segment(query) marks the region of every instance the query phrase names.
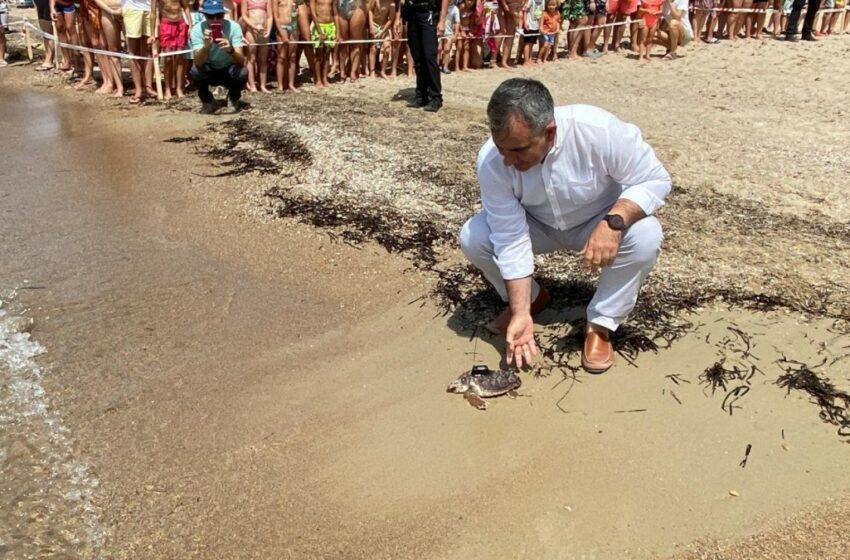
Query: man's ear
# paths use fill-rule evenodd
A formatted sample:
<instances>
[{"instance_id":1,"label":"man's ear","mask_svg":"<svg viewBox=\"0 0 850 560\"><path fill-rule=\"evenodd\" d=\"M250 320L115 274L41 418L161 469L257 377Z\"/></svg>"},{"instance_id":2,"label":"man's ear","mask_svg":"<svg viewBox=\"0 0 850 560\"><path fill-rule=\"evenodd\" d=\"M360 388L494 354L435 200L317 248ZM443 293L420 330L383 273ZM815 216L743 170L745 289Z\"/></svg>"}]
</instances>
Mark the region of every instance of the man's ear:
<instances>
[{"instance_id":1,"label":"man's ear","mask_svg":"<svg viewBox=\"0 0 850 560\"><path fill-rule=\"evenodd\" d=\"M554 120L547 125L545 130L546 134L547 141L554 142L557 132L557 126Z\"/></svg>"}]
</instances>

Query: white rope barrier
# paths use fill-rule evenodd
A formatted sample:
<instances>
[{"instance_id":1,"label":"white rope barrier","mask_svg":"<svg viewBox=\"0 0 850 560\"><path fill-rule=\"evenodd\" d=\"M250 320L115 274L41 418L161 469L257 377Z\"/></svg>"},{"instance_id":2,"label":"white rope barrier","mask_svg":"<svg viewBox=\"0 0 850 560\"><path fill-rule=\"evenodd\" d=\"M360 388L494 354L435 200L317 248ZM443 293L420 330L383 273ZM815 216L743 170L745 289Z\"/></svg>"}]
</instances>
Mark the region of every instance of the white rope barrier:
<instances>
[{"instance_id":1,"label":"white rope barrier","mask_svg":"<svg viewBox=\"0 0 850 560\"><path fill-rule=\"evenodd\" d=\"M109 51L60 42L55 35L46 32L28 22L24 21L23 25L40 35L47 38L52 41L56 42L61 48L104 55L106 56L124 59L150 61L154 59L153 57L146 57L123 52ZM187 49L186 50L162 52L159 53L159 58L163 58L188 54L194 51Z\"/></svg>"},{"instance_id":2,"label":"white rope barrier","mask_svg":"<svg viewBox=\"0 0 850 560\"><path fill-rule=\"evenodd\" d=\"M16 26L26 27L37 34L54 42L62 48L130 60L152 61L156 57L150 57L135 55L128 53L109 51L60 42L55 35L46 32L25 20L9 21L9 27ZM705 8L691 6L690 10L714 13L738 13L771 14L775 12L784 12L780 9L768 8L763 9ZM598 29L635 24L640 20L628 20L594 25L584 25L560 31L552 34L567 33L575 33ZM333 41L334 45L381 44L388 42L397 43L407 42L407 38L393 37L386 38L337 40ZM529 37L542 36L542 33L524 33L518 28L514 35L502 34L494 35L485 34L480 37L469 37L463 38L469 40L506 39L521 37ZM245 42L245 46L253 47L291 45L307 45L316 46L317 42L312 40L291 40L260 43L251 43ZM184 55L193 53L193 49L184 49L177 51L158 52L158 58L164 58ZM850 4L844 8L827 9L819 10L819 13L831 13L850 12ZM806 11L805 6L801 12Z\"/></svg>"}]
</instances>

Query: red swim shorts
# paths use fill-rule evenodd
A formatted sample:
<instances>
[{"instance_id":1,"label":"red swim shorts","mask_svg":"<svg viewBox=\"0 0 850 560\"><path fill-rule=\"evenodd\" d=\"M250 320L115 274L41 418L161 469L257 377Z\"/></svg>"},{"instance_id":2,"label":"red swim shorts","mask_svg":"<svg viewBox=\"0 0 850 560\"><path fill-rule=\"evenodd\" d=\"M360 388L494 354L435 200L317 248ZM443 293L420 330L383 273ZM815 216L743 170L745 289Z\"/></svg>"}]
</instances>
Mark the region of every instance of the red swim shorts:
<instances>
[{"instance_id":1,"label":"red swim shorts","mask_svg":"<svg viewBox=\"0 0 850 560\"><path fill-rule=\"evenodd\" d=\"M186 47L188 42L188 26L182 19L177 21L160 20L160 47L163 49L182 49Z\"/></svg>"},{"instance_id":2,"label":"red swim shorts","mask_svg":"<svg viewBox=\"0 0 850 560\"><path fill-rule=\"evenodd\" d=\"M608 14L618 13L622 15L629 15L637 11L638 7L638 0L607 0L607 10Z\"/></svg>"}]
</instances>

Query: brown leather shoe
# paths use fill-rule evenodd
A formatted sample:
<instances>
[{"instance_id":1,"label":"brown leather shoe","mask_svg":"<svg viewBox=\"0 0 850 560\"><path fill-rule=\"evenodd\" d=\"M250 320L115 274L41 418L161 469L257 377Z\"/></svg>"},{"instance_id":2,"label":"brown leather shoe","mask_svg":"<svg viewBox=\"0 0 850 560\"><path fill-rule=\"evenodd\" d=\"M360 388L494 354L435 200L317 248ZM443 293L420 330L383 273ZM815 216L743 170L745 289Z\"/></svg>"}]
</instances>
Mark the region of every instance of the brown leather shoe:
<instances>
[{"instance_id":1,"label":"brown leather shoe","mask_svg":"<svg viewBox=\"0 0 850 560\"><path fill-rule=\"evenodd\" d=\"M588 324L582 355L582 367L590 373L599 374L606 371L613 365L614 359L614 352L607 329L600 327L593 329Z\"/></svg>"},{"instance_id":2,"label":"brown leather shoe","mask_svg":"<svg viewBox=\"0 0 850 560\"><path fill-rule=\"evenodd\" d=\"M510 308L508 307L501 312L495 318L485 325L485 329L491 333L496 335L505 334L511 318ZM531 303L530 310L533 316L547 307L551 298L546 288L541 285L537 298Z\"/></svg>"}]
</instances>

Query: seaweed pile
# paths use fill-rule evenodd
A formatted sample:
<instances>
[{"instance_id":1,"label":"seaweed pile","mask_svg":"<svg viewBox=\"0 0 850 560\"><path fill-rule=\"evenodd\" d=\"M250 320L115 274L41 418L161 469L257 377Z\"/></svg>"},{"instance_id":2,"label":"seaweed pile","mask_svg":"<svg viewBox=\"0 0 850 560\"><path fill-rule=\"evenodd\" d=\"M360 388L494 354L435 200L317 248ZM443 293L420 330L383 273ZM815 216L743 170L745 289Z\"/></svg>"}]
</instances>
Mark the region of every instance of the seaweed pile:
<instances>
[{"instance_id":1,"label":"seaweed pile","mask_svg":"<svg viewBox=\"0 0 850 560\"><path fill-rule=\"evenodd\" d=\"M813 371L806 364L783 358L780 362L786 371L776 381L777 385L786 389L786 394L790 394L792 390L806 393L812 402L820 408L820 418L825 422L837 426L838 435L845 438L850 438L850 394L836 388L828 378Z\"/></svg>"}]
</instances>

